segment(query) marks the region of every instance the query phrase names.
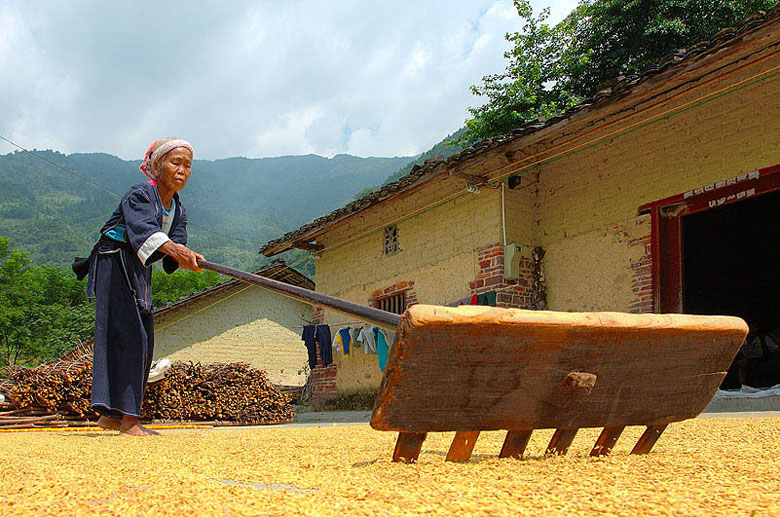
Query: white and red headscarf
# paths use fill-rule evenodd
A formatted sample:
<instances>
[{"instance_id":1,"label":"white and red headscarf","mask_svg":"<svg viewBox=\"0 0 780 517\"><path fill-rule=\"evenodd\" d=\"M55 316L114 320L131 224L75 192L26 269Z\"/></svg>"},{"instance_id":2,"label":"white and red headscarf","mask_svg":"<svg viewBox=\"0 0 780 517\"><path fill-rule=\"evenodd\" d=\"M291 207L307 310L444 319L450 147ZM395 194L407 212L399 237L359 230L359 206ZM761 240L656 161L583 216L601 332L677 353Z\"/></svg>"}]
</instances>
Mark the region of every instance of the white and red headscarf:
<instances>
[{"instance_id":1,"label":"white and red headscarf","mask_svg":"<svg viewBox=\"0 0 780 517\"><path fill-rule=\"evenodd\" d=\"M161 161L166 154L176 148L181 147L188 149L194 157L193 148L190 143L185 140L177 138L163 138L152 143L146 152L143 161L138 169L150 178L149 182L156 185L156 179L154 175L155 165Z\"/></svg>"}]
</instances>

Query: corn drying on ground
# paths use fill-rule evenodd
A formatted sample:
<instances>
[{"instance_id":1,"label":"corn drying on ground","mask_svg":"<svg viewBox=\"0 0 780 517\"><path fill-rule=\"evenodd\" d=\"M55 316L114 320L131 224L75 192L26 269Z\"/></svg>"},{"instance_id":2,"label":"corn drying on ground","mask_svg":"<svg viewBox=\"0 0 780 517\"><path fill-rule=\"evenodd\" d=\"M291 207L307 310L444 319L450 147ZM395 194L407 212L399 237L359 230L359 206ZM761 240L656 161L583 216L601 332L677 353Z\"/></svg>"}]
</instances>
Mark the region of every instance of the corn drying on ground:
<instances>
[{"instance_id":1,"label":"corn drying on ground","mask_svg":"<svg viewBox=\"0 0 780 517\"><path fill-rule=\"evenodd\" d=\"M540 457L553 431L535 431L524 460L496 459L505 433L491 432L481 434L469 464L443 462L454 433L430 433L417 465L390 463L395 434L371 430L367 425L308 428L265 428L168 431L161 437L125 438L110 432L72 433L0 433L0 515L189 515L384 515L430 513L436 514L533 515L567 514L674 515L780 515L780 418L715 418L693 420L671 425L649 456L628 456L642 429L627 428L610 457L591 460L587 455L599 430L581 430L566 457Z\"/></svg>"}]
</instances>

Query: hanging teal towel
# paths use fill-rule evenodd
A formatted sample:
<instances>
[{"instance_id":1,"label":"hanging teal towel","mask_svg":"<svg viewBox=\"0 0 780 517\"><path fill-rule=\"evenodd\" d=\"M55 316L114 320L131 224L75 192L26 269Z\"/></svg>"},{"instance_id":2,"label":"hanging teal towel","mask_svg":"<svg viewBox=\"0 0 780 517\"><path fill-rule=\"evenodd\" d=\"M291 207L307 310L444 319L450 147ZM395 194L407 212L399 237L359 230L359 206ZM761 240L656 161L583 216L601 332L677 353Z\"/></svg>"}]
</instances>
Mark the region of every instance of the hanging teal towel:
<instances>
[{"instance_id":1,"label":"hanging teal towel","mask_svg":"<svg viewBox=\"0 0 780 517\"><path fill-rule=\"evenodd\" d=\"M385 370L388 354L388 345L384 333L380 331L379 327L374 327L373 329L376 340L377 346L378 364L381 371Z\"/></svg>"}]
</instances>

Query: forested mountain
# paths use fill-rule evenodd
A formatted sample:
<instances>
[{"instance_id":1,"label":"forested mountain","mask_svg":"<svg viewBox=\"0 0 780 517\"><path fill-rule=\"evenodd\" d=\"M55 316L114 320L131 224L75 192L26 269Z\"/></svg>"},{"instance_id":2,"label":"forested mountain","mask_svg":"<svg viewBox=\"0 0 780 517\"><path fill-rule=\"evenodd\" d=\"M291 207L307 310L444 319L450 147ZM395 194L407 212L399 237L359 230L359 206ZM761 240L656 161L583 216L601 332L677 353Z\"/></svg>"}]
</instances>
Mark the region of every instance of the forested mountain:
<instances>
[{"instance_id":1,"label":"forested mountain","mask_svg":"<svg viewBox=\"0 0 780 517\"><path fill-rule=\"evenodd\" d=\"M359 191L353 196L355 200L365 195L380 189L382 187L401 178L409 173L415 165L422 165L426 160L440 156L446 158L463 150L467 146L459 141L466 132L466 128L464 127L446 137L428 150L411 158L404 166L387 177L381 184L373 185L365 188Z\"/></svg>"},{"instance_id":2,"label":"forested mountain","mask_svg":"<svg viewBox=\"0 0 780 517\"><path fill-rule=\"evenodd\" d=\"M232 158L213 161L195 160L192 175L182 195L182 202L188 211L190 226L190 245L213 261L248 269L256 268L266 260L256 252L264 243L341 206L352 199L354 193L368 186L382 183L387 176L409 162L409 158L360 158L347 155L337 155L330 159L314 155L256 159ZM8 237L13 247L29 251L33 263L67 266L75 256L89 253L99 229L116 206L121 195L130 185L144 181L145 177L138 171L139 161L126 161L107 154L63 154L51 151L33 151L38 157L22 151L0 156L0 235ZM57 165L84 177L80 178L61 169ZM102 189L88 180L107 188Z\"/></svg>"},{"instance_id":3,"label":"forested mountain","mask_svg":"<svg viewBox=\"0 0 780 517\"><path fill-rule=\"evenodd\" d=\"M421 165L426 160L440 156L446 158L461 151L465 148L464 144L456 143L461 136L466 132L466 128L462 128L457 131L449 135L442 140L427 151L415 157L400 169L385 179L383 186L399 179L409 173L414 165Z\"/></svg>"}]
</instances>

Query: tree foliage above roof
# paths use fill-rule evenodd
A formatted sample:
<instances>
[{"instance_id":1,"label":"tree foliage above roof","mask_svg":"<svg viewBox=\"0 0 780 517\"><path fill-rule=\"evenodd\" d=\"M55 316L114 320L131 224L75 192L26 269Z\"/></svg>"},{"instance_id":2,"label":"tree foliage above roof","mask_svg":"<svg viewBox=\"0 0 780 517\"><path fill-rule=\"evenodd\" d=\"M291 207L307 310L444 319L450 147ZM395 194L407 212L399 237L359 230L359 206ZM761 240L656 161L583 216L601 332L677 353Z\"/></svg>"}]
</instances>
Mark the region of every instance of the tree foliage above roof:
<instances>
[{"instance_id":1,"label":"tree foliage above roof","mask_svg":"<svg viewBox=\"0 0 780 517\"><path fill-rule=\"evenodd\" d=\"M466 131L460 142L472 143L482 139L507 133L527 122L540 118L549 118L594 95L601 84L623 75L637 74L649 68L669 54L711 37L722 28L732 26L756 11L772 7L776 0L585 0L564 20L556 25L547 24L548 8L535 17L528 0L513 0L518 14L524 22L523 31L505 35L512 49L504 54L508 62L504 72L483 77L481 85L472 86L472 93L486 100L486 104L468 109L473 118L466 122Z\"/></svg>"}]
</instances>

